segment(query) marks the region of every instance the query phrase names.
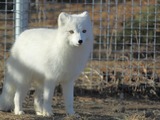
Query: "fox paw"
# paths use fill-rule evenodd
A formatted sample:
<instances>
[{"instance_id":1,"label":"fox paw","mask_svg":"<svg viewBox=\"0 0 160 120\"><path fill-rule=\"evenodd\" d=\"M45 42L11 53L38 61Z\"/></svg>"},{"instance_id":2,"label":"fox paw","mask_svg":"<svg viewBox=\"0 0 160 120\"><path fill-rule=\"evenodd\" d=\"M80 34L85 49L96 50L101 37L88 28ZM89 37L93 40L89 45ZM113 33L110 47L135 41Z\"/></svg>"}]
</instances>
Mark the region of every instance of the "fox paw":
<instances>
[{"instance_id":1,"label":"fox paw","mask_svg":"<svg viewBox=\"0 0 160 120\"><path fill-rule=\"evenodd\" d=\"M14 111L15 115L20 115L24 114L24 111Z\"/></svg>"},{"instance_id":2,"label":"fox paw","mask_svg":"<svg viewBox=\"0 0 160 120\"><path fill-rule=\"evenodd\" d=\"M50 111L51 112L47 111L43 111L43 114L41 115L48 117L52 116L54 114Z\"/></svg>"},{"instance_id":3,"label":"fox paw","mask_svg":"<svg viewBox=\"0 0 160 120\"><path fill-rule=\"evenodd\" d=\"M36 110L36 115L43 116L43 112L37 111Z\"/></svg>"}]
</instances>

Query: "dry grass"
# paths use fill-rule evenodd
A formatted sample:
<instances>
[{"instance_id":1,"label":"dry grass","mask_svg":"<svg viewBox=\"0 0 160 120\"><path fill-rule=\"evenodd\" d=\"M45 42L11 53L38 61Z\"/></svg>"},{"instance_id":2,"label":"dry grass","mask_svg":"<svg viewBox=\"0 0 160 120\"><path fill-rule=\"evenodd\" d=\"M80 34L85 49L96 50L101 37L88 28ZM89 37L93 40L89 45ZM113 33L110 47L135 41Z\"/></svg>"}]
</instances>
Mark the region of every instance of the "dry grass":
<instances>
[{"instance_id":1,"label":"dry grass","mask_svg":"<svg viewBox=\"0 0 160 120\"><path fill-rule=\"evenodd\" d=\"M93 80L97 82L103 81L107 81L106 80L111 83L116 83L116 81L120 81L120 83L122 83L132 85L132 83L136 83L139 84L143 83L150 84L156 80L154 79L159 79L159 75L160 71L159 69L154 70L155 63L154 62L136 61L91 61L88 65L83 74L82 75L83 79L89 80ZM156 63L156 67L160 67L160 63Z\"/></svg>"},{"instance_id":2,"label":"dry grass","mask_svg":"<svg viewBox=\"0 0 160 120\"><path fill-rule=\"evenodd\" d=\"M145 116L144 115L136 114L132 114L134 115L126 116L125 120L147 120Z\"/></svg>"}]
</instances>

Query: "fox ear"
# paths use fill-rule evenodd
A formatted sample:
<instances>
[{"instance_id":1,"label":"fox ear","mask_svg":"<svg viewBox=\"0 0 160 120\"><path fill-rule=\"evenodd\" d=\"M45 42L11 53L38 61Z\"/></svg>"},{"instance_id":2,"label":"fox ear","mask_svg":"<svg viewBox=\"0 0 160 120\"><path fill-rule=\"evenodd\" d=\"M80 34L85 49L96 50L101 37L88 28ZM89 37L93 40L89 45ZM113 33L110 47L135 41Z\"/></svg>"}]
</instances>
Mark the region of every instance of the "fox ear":
<instances>
[{"instance_id":1,"label":"fox ear","mask_svg":"<svg viewBox=\"0 0 160 120\"><path fill-rule=\"evenodd\" d=\"M89 16L89 13L87 11L83 11L85 12L81 13L82 16L87 17Z\"/></svg>"},{"instance_id":2,"label":"fox ear","mask_svg":"<svg viewBox=\"0 0 160 120\"><path fill-rule=\"evenodd\" d=\"M70 15L64 12L60 13L60 14L58 18L58 26L64 26L65 24L69 19L69 17Z\"/></svg>"}]
</instances>

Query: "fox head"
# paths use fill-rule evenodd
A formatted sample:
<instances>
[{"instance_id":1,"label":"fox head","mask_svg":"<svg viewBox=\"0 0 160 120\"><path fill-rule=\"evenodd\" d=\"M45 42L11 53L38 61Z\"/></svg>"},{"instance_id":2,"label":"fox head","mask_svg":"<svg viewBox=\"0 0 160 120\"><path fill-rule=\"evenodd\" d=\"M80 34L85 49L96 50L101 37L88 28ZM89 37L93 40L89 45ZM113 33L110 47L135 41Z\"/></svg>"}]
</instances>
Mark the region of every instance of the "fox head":
<instances>
[{"instance_id":1,"label":"fox head","mask_svg":"<svg viewBox=\"0 0 160 120\"><path fill-rule=\"evenodd\" d=\"M92 39L93 38L88 38L93 35L92 31L92 27L90 18L88 12L84 11L86 12L84 12L80 14L73 14L71 15L63 12L59 15L58 20L58 28L61 32L61 35L65 37L66 41L70 44L68 45L76 46L80 46L86 43L86 41L88 41Z\"/></svg>"}]
</instances>

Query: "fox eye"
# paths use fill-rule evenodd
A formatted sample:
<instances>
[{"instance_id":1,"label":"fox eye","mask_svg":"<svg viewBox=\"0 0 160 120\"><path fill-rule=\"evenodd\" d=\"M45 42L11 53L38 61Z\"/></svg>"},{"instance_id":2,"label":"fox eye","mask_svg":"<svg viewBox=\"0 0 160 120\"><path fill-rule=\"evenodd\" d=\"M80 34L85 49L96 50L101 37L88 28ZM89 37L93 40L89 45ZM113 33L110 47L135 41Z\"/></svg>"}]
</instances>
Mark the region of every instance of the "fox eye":
<instances>
[{"instance_id":1,"label":"fox eye","mask_svg":"<svg viewBox=\"0 0 160 120\"><path fill-rule=\"evenodd\" d=\"M69 33L72 34L75 32L72 30L70 30Z\"/></svg>"},{"instance_id":2,"label":"fox eye","mask_svg":"<svg viewBox=\"0 0 160 120\"><path fill-rule=\"evenodd\" d=\"M86 33L86 30L81 31L84 33Z\"/></svg>"}]
</instances>

